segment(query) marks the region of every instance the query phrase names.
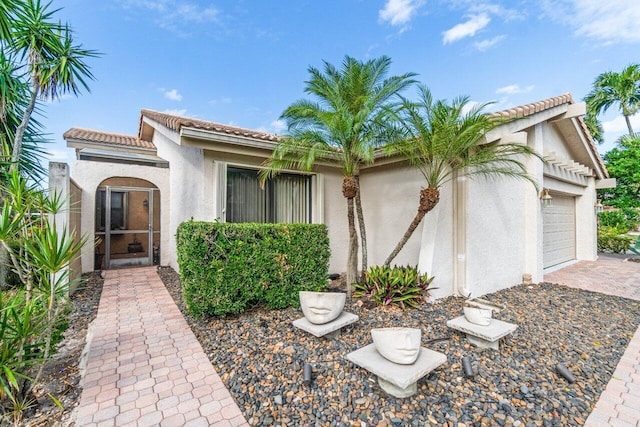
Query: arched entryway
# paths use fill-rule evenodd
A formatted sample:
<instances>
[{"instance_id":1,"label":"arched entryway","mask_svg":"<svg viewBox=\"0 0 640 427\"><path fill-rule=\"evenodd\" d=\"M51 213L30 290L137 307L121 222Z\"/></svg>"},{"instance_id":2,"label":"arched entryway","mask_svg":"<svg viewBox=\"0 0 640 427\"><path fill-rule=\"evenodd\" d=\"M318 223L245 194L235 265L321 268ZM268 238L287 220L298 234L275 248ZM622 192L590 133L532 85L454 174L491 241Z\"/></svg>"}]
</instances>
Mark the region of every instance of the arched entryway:
<instances>
[{"instance_id":1,"label":"arched entryway","mask_svg":"<svg viewBox=\"0 0 640 427\"><path fill-rule=\"evenodd\" d=\"M160 191L156 186L145 180L135 178L119 177L113 177L103 181L96 191L95 232L96 241L94 269L105 269L136 266L158 265L160 258Z\"/></svg>"}]
</instances>

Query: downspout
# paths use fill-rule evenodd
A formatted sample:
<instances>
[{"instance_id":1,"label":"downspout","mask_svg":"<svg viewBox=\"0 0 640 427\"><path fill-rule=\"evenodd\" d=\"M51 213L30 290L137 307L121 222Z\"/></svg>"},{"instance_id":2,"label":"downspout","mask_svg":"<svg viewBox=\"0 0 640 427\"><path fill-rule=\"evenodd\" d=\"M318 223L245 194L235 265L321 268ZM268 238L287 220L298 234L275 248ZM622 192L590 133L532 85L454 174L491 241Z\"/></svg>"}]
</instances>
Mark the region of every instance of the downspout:
<instances>
[{"instance_id":1,"label":"downspout","mask_svg":"<svg viewBox=\"0 0 640 427\"><path fill-rule=\"evenodd\" d=\"M467 297L470 293L467 283L467 214L466 216L467 206L468 180L466 176L456 173L453 186L454 198L453 208L454 222L453 232L454 266L454 283L453 290L454 296L460 296Z\"/></svg>"}]
</instances>

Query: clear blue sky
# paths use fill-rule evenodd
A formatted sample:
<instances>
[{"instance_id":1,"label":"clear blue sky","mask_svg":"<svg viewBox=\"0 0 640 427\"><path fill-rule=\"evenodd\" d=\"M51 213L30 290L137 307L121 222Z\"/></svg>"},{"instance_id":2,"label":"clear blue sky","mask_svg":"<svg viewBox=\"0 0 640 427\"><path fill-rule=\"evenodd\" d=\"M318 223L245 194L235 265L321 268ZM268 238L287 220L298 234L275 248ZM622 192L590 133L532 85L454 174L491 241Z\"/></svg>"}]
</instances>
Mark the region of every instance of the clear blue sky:
<instances>
[{"instance_id":1,"label":"clear blue sky","mask_svg":"<svg viewBox=\"0 0 640 427\"><path fill-rule=\"evenodd\" d=\"M140 109L147 108L253 129L280 133L284 131L278 115L292 102L305 96L303 90L309 65L321 68L323 59L338 66L346 54L362 60L388 55L393 59L391 73L415 72L438 99L467 95L475 102L496 101L494 109L503 109L571 92L576 101L586 96L595 77L605 71L621 71L627 64L640 62L640 0L400 0L254 0L236 1L206 0L53 0L53 6L62 8L55 17L71 24L84 47L100 51L104 56L89 61L96 80L91 83L91 92L44 105L44 123L54 143L47 147L53 160L71 162L75 154L65 144L61 134L72 126L136 135ZM603 117L607 142L599 149L604 153L627 128L615 108ZM640 114L632 120L640 131Z\"/></svg>"}]
</instances>

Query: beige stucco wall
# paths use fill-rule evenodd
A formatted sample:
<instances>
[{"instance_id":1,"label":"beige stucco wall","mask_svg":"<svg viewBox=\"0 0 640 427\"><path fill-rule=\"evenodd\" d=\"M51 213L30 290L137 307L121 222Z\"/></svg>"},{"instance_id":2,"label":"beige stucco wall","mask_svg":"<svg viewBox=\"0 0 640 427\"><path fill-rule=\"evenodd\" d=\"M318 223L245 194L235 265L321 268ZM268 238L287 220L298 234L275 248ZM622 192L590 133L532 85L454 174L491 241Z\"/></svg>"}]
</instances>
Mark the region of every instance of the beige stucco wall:
<instances>
[{"instance_id":1,"label":"beige stucco wall","mask_svg":"<svg viewBox=\"0 0 640 427\"><path fill-rule=\"evenodd\" d=\"M169 265L177 269L177 258L175 234L179 224L192 218L196 220L212 220L206 215L207 209L207 194L205 190L206 176L205 164L202 149L181 146L177 143L179 136L177 132L159 126L154 133L153 142L157 148L157 156L169 161L169 166L167 178L167 183L171 197L169 201L167 210L163 210L163 221L166 221L167 227L168 240L162 244L162 265ZM161 193L162 200L165 201L163 193Z\"/></svg>"},{"instance_id":2,"label":"beige stucco wall","mask_svg":"<svg viewBox=\"0 0 640 427\"><path fill-rule=\"evenodd\" d=\"M80 160L75 160L73 165L74 179L82 191L81 204L81 210L83 214L81 223L82 235L87 236L88 242L83 248L81 256L82 272L92 271L94 267L94 250L93 243L95 239L95 203L97 187L105 180L114 177L126 177L137 178L149 181L160 190L161 198L161 235L160 239L161 265L170 264L171 254L169 250L172 237L169 226L171 195L169 181L169 169L148 166L121 164Z\"/></svg>"},{"instance_id":3,"label":"beige stucco wall","mask_svg":"<svg viewBox=\"0 0 640 427\"><path fill-rule=\"evenodd\" d=\"M363 210L367 227L368 249L368 265L381 265L394 248L415 216L419 203L419 194L425 180L416 169L402 164L391 164L362 170L361 179ZM405 246L392 263L399 265L417 265L419 259L422 229L421 223Z\"/></svg>"},{"instance_id":4,"label":"beige stucco wall","mask_svg":"<svg viewBox=\"0 0 640 427\"><path fill-rule=\"evenodd\" d=\"M467 290L475 297L520 283L524 273L532 274L533 282L543 281L543 207L533 186L523 181L501 179L495 181L475 180L469 181L466 203L466 258L467 268L465 280ZM540 188L547 188L553 193L574 196L576 201L576 259L581 260L594 260L597 256L597 244L594 205L596 201L595 178L586 178L586 186L567 182L543 174L543 162L531 158L527 163L528 170L538 183ZM561 156L572 158L572 153L564 142L562 136L550 122L543 122L524 129L514 129L527 132L527 144L539 152L554 152Z\"/></svg>"}]
</instances>

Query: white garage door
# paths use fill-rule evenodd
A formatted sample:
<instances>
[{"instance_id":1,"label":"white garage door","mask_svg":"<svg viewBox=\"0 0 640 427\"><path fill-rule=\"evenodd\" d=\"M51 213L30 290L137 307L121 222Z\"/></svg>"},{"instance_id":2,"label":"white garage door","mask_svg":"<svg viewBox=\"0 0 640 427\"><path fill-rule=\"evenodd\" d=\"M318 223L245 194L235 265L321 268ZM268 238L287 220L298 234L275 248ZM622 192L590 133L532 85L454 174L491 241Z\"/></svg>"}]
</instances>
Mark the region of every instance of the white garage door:
<instances>
[{"instance_id":1,"label":"white garage door","mask_svg":"<svg viewBox=\"0 0 640 427\"><path fill-rule=\"evenodd\" d=\"M572 197L565 197L557 195L552 195L551 206L543 207L543 264L545 268L575 259L576 255L575 212L575 199Z\"/></svg>"}]
</instances>

